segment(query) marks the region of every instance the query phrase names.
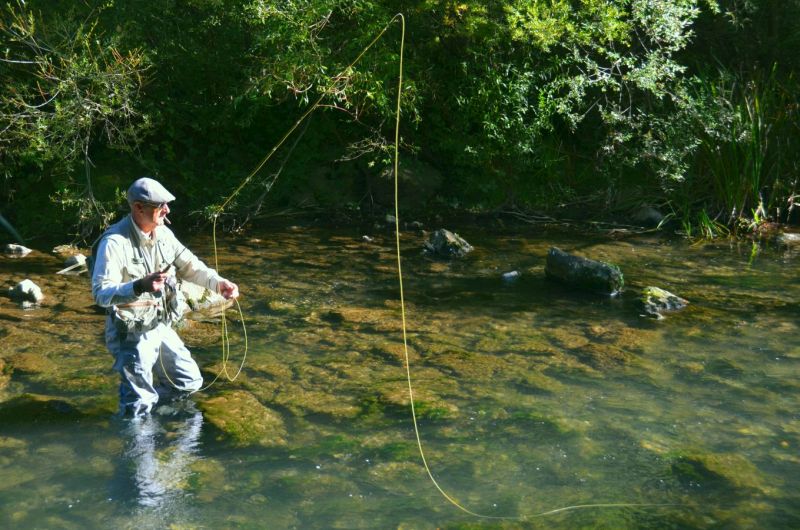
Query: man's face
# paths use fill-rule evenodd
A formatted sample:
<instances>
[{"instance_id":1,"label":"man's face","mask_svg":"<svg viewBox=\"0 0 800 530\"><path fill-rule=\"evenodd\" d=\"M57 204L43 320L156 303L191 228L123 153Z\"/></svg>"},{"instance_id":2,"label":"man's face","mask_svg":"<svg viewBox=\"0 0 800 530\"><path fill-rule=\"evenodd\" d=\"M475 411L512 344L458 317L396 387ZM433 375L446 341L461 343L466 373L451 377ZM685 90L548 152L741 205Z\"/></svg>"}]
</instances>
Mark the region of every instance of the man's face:
<instances>
[{"instance_id":1,"label":"man's face","mask_svg":"<svg viewBox=\"0 0 800 530\"><path fill-rule=\"evenodd\" d=\"M165 203L158 204L136 201L133 208L134 219L141 229L146 233L151 231L157 227L165 225L165 219L170 212L169 205Z\"/></svg>"}]
</instances>

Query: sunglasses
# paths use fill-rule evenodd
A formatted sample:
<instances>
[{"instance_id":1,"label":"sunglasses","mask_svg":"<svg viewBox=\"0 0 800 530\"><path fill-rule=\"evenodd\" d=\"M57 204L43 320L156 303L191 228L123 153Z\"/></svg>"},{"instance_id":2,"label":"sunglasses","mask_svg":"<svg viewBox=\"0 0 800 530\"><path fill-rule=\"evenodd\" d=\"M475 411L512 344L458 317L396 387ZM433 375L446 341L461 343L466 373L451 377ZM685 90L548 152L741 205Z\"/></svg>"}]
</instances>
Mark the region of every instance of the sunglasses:
<instances>
[{"instance_id":1,"label":"sunglasses","mask_svg":"<svg viewBox=\"0 0 800 530\"><path fill-rule=\"evenodd\" d=\"M144 206L156 209L162 210L167 208L168 204L168 203L164 202L160 203L154 203L143 201L137 201L139 202Z\"/></svg>"}]
</instances>

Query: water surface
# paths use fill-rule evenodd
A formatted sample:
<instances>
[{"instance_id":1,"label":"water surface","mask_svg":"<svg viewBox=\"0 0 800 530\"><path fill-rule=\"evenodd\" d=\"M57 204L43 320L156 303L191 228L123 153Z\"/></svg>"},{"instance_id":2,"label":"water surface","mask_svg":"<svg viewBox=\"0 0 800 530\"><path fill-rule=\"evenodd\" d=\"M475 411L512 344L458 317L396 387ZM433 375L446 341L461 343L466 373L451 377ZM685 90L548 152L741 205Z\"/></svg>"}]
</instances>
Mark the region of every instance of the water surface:
<instances>
[{"instance_id":1,"label":"water surface","mask_svg":"<svg viewBox=\"0 0 800 530\"><path fill-rule=\"evenodd\" d=\"M403 266L413 389L425 455L436 480L451 497L473 512L502 519L479 518L458 510L434 488L420 461L409 410L393 234L345 228L291 227L220 239L220 269L240 285L249 348L244 368L234 383L225 376L188 402L165 405L144 421L114 419L117 380L101 338L103 316L93 311L86 278L54 276L62 261L45 253L0 263L7 286L28 276L42 286L47 297L43 307L25 312L6 298L0 302L0 524L8 528L777 528L800 527L800 369L798 256L776 249L729 242L697 245L650 236L587 236L536 227L465 226L452 227L477 248L465 259L446 263L421 256L421 234L403 234ZM617 299L578 293L544 280L544 257L551 246L620 265L625 274L627 290ZM223 367L218 321L192 321L181 332L210 381ZM689 308L659 321L641 317L635 294L646 285L657 285L690 300ZM228 312L232 345L227 376L237 372L245 341L236 312ZM542 517L535 515L568 505L623 502L632 506L580 509ZM210 237L189 239L197 254L211 258ZM518 281L503 282L502 272L521 271Z\"/></svg>"}]
</instances>

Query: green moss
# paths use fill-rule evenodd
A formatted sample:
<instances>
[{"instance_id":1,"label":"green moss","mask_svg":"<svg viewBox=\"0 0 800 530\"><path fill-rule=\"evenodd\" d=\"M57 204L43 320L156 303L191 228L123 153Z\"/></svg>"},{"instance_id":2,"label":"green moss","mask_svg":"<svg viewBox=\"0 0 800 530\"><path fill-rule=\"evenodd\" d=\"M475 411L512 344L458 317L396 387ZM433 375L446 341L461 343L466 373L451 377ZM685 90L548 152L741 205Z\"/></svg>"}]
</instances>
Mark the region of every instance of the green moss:
<instances>
[{"instance_id":1,"label":"green moss","mask_svg":"<svg viewBox=\"0 0 800 530\"><path fill-rule=\"evenodd\" d=\"M671 472L680 482L687 486L696 485L709 489L734 490L753 490L768 494L773 488L769 486L756 466L742 454L728 453L688 453L671 458Z\"/></svg>"},{"instance_id":2,"label":"green moss","mask_svg":"<svg viewBox=\"0 0 800 530\"><path fill-rule=\"evenodd\" d=\"M25 422L23 423L45 421L49 422L56 421L72 421L86 416L72 402L49 396L34 394L22 394L0 404L0 423Z\"/></svg>"},{"instance_id":3,"label":"green moss","mask_svg":"<svg viewBox=\"0 0 800 530\"><path fill-rule=\"evenodd\" d=\"M276 412L264 406L250 393L238 390L224 393L220 395L200 402L199 405L204 414L206 421L217 428L234 442L240 445L258 445L270 447L285 445L286 430L281 416Z\"/></svg>"}]
</instances>

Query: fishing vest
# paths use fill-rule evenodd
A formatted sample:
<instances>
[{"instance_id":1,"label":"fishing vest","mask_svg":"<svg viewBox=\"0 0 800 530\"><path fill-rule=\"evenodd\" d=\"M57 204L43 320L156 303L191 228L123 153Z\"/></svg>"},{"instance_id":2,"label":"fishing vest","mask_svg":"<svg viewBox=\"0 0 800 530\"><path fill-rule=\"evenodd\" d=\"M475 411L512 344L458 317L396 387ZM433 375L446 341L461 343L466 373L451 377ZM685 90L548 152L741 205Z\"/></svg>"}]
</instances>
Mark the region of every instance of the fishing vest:
<instances>
[{"instance_id":1,"label":"fishing vest","mask_svg":"<svg viewBox=\"0 0 800 530\"><path fill-rule=\"evenodd\" d=\"M178 286L175 266L169 269L163 290L155 293L144 292L130 303L114 305L108 309L118 331L123 334L146 332L156 327L159 323L178 321L189 308ZM131 282L163 269L174 262L177 254L177 245L173 243L174 237L170 238L166 233L148 244L143 238L131 217L127 216L119 222L113 225L101 236L100 240L117 235L116 240L123 255L123 264L121 274L123 283Z\"/></svg>"}]
</instances>

